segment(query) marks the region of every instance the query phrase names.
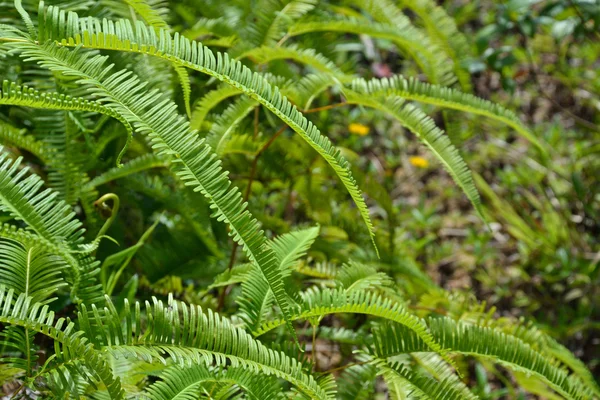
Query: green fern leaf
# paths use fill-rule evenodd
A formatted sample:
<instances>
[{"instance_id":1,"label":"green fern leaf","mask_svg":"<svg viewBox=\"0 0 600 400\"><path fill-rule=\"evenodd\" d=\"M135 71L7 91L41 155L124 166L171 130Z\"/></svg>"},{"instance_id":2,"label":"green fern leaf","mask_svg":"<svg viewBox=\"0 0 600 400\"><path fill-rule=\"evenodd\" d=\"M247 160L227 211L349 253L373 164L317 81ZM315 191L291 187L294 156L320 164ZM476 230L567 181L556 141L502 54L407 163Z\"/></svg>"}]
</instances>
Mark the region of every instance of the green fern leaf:
<instances>
[{"instance_id":1,"label":"green fern leaf","mask_svg":"<svg viewBox=\"0 0 600 400\"><path fill-rule=\"evenodd\" d=\"M154 148L159 154L172 156L178 177L188 186L192 186L210 200L217 219L228 223L231 229L230 235L241 245L251 260L259 266L267 281L284 316L289 320L289 302L284 289L281 273L277 266L277 260L272 250L264 245L266 240L255 219L248 211L240 193L236 186L231 190L231 184L211 148L193 132L189 132L189 122L176 113L176 104L164 99L156 92L144 93L142 85L137 77L126 71L117 72L107 77L109 69L102 67L106 57L96 56L90 58L78 52L71 52L65 48L57 48L51 43L41 46L32 43L28 45L20 43L23 56L40 61L41 65L51 70L77 76L81 82L94 85L95 95L111 109L122 116L140 132L150 135ZM293 326L289 322L288 328L295 336Z\"/></svg>"},{"instance_id":2,"label":"green fern leaf","mask_svg":"<svg viewBox=\"0 0 600 400\"><path fill-rule=\"evenodd\" d=\"M546 149L538 139L518 118L513 112L495 103L449 88L422 82L411 77L407 79L398 75L388 79L375 79L368 81L359 78L352 83L352 89L362 94L395 96L443 107L472 113L484 116L504 123L511 127L545 153Z\"/></svg>"},{"instance_id":3,"label":"green fern leaf","mask_svg":"<svg viewBox=\"0 0 600 400\"><path fill-rule=\"evenodd\" d=\"M557 364L556 360L550 355L536 351L530 345L515 337L489 327L483 327L455 321L445 317L430 320L428 325L433 336L448 351L487 358L500 363L510 369L536 376L563 396L569 399L584 399L593 398L590 391L576 375L569 375L564 368ZM397 354L414 352L427 351L422 340L402 326L396 325L383 325L374 332L374 353L380 358L386 358Z\"/></svg>"},{"instance_id":4,"label":"green fern leaf","mask_svg":"<svg viewBox=\"0 0 600 400\"><path fill-rule=\"evenodd\" d=\"M40 38L44 39L53 39L58 41L64 46L81 46L85 48L92 48L142 53L166 59L172 63L190 68L209 75L237 88L250 97L256 100L278 117L295 131L329 163L347 189L358 208L372 239L374 233L368 209L352 175L348 163L332 143L285 98L277 87L273 88L261 75L252 72L240 63L232 61L227 54L217 53L216 57L211 50L176 33L173 37L166 30L159 30L158 35L139 21L134 30L128 20L121 20L114 22L85 19L79 19L75 13L61 14L56 8L50 7L46 10L41 7L39 17ZM66 31L59 27L69 26Z\"/></svg>"},{"instance_id":5,"label":"green fern leaf","mask_svg":"<svg viewBox=\"0 0 600 400\"><path fill-rule=\"evenodd\" d=\"M478 213L484 220L481 208L481 200L470 171L457 149L453 145L443 131L438 128L432 119L415 107L407 104L400 98L383 99L368 95L355 93L347 89L346 94L348 102L375 108L388 113L413 132L428 147L449 173L471 202Z\"/></svg>"}]
</instances>

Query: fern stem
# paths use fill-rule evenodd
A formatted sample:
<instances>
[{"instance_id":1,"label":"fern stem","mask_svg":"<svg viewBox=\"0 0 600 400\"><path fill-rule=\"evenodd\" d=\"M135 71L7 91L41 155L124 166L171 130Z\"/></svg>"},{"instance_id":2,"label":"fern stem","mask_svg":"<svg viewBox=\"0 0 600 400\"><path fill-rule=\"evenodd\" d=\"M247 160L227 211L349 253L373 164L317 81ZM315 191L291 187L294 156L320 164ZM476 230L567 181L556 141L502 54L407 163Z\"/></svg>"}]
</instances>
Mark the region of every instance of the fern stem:
<instances>
[{"instance_id":1,"label":"fern stem","mask_svg":"<svg viewBox=\"0 0 600 400\"><path fill-rule=\"evenodd\" d=\"M311 357L313 364L313 371L318 369L318 360L316 356L316 337L317 325L313 323L311 323L312 327L312 340L311 353Z\"/></svg>"},{"instance_id":2,"label":"fern stem","mask_svg":"<svg viewBox=\"0 0 600 400\"><path fill-rule=\"evenodd\" d=\"M302 112L303 114L307 114L322 111L328 110L344 106L349 104L346 102L339 102L341 103L337 103L325 106L304 110Z\"/></svg>"},{"instance_id":3,"label":"fern stem","mask_svg":"<svg viewBox=\"0 0 600 400\"><path fill-rule=\"evenodd\" d=\"M247 202L251 193L251 189L256 173L258 161L263 152L267 150L270 146L288 127L288 125L283 125L259 150L254 157L246 189L242 201ZM217 309L217 311L220 311L224 305L224 297L230 292L232 285L227 286L222 288L219 294ZM231 271L235 262L237 254L238 243L234 242L227 270ZM255 125L255 134L257 131L259 126Z\"/></svg>"}]
</instances>

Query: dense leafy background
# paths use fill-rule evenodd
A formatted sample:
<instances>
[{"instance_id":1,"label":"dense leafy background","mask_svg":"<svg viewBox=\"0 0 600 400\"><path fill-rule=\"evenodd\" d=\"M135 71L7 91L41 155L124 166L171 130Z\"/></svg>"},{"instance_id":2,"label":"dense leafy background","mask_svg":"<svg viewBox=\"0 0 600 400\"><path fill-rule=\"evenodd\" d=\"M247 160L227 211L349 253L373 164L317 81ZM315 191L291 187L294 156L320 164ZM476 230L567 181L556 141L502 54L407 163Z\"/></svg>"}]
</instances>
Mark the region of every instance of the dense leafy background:
<instances>
[{"instance_id":1,"label":"dense leafy background","mask_svg":"<svg viewBox=\"0 0 600 400\"><path fill-rule=\"evenodd\" d=\"M335 374L341 399L390 395L379 375L388 382L395 371L367 358L398 353L390 343L374 346L372 337L412 337L413 332L362 315L348 313L334 292L363 291L406 306L412 316L480 324L536 343L538 333L568 347L596 377L600 375L600 44L600 4L597 0L521 1L439 1L436 13L431 11L435 1L211 1L46 1L84 16L139 21L198 40L214 51L224 51L274 83L341 152L365 197L367 213L335 150L308 144L265 106L211 77L144 54L20 43L5 25L2 29L0 53L1 78L43 91L103 100L109 110L59 111L0 105L0 141L9 160L18 156L76 212L72 219L82 221L86 244L105 234L97 249L87 250L76 240L65 238L47 226L35 232L59 247L68 239L78 263L100 269L96 278L117 308L106 319L118 325L128 302L171 298L217 311L245 330L302 362L304 371ZM212 217L211 199L183 185L169 165L171 155L152 155L150 141L137 130L123 157L124 168L115 167L128 138L127 127L111 111L127 116L127 94L141 95L156 90L147 105L169 98L177 105L142 111L140 121L125 118L134 129L160 113L187 116L152 125L155 132L186 131L185 117L213 149L268 239L276 238L267 252L282 263L277 271L287 280L271 297L262 274L251 266L248 253L230 238L231 227ZM54 272L69 270L61 259L9 240L0 242L0 273L12 271L29 256L37 281L47 283L46 291L36 286L37 302L57 297L49 306L58 316L76 319L77 299L96 299L83 278L80 296ZM512 398L554 398L558 395L523 371L513 372L485 357L450 358L473 393L483 399ZM400 92L414 106L377 96L399 94L383 84L381 92L352 79L383 79L397 74L471 93L507 108L485 116L493 106L458 110ZM37 396L39 392L23 390L23 384L55 351L51 340L36 337L32 367L10 359L25 357L10 344L31 331L5 329L3 336L5 359L0 374L6 396ZM66 55L76 51L87 56L106 55L114 71L128 69L141 78L119 92L122 103L109 99L113 86L80 81ZM156 362L147 367L111 358L111 367L133 393L160 378L166 382L185 375L174 366L163 372ZM438 352L393 358L419 374L421 366L443 381L445 349L469 345L441 341L451 322L432 322L428 328L442 345ZM441 160L451 160L450 174L427 145L437 141L436 130L412 129L406 114L397 120L381 109L412 110L444 130L459 151L442 153ZM211 373L228 375L250 394L278 387L274 376L258 389L242 369L187 369L189 380ZM0 3L0 22L28 32L13 3ZM277 305L287 294L305 307L282 315ZM31 222L4 207L0 222L22 226ZM294 314L296 335L306 354L299 353L282 318ZM96 346L107 346L114 337L104 331L89 341ZM309 315L312 302L336 308L324 315ZM22 1L37 27L38 1ZM419 336L408 351L431 350ZM266 306L258 311L250 300L262 292ZM55 377L53 390L77 391ZM462 159L472 172L482 203L473 189ZM49 29L48 38L60 40L70 34ZM170 142L159 135L171 148L183 149L189 142ZM364 216L370 215L376 236L371 238ZM15 272L10 284L28 287ZM182 178L196 188L196 181L184 171ZM84 252L99 261L82 262ZM70 385L92 390L79 380ZM356 303L369 303L356 293ZM195 171L211 172L204 164ZM333 298L319 293L331 289ZM355 352L369 348L369 355Z\"/></svg>"}]
</instances>

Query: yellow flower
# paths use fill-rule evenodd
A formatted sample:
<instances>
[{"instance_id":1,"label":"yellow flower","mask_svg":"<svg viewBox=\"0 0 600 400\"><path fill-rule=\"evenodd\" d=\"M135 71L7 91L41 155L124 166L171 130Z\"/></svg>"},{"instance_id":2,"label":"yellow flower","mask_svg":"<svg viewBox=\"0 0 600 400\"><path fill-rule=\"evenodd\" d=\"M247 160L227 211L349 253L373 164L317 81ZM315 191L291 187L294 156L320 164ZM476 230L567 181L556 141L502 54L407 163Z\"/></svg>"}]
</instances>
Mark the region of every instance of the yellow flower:
<instances>
[{"instance_id":1,"label":"yellow flower","mask_svg":"<svg viewBox=\"0 0 600 400\"><path fill-rule=\"evenodd\" d=\"M409 158L409 162L414 166L420 168L427 168L429 164L428 160L422 157L416 156L414 156Z\"/></svg>"},{"instance_id":2,"label":"yellow flower","mask_svg":"<svg viewBox=\"0 0 600 400\"><path fill-rule=\"evenodd\" d=\"M355 134L362 136L364 136L368 134L370 130L371 129L367 126L361 124L355 123L350 123L348 127L350 133Z\"/></svg>"}]
</instances>

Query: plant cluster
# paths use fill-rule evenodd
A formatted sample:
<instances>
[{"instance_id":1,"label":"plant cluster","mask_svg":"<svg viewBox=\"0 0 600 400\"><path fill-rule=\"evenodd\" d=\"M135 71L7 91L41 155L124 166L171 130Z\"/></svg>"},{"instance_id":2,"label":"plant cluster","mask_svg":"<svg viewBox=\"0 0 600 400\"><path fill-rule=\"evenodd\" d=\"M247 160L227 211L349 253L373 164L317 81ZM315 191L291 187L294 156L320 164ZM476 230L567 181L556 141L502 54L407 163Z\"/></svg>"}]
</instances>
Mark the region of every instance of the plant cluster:
<instances>
[{"instance_id":1,"label":"plant cluster","mask_svg":"<svg viewBox=\"0 0 600 400\"><path fill-rule=\"evenodd\" d=\"M549 163L555 150L507 108L474 95L468 69L470 48L451 17L433 1L351 0L163 1L157 0L19 1L0 5L0 62L3 82L0 97L0 266L1 382L13 398L174 399L369 398L476 399L479 394L469 386L470 359L493 372L502 367L510 372L506 391L515 398L524 392L570 399L598 399L600 390L591 373L567 348L530 322L494 316L494 311L466 293L443 290L409 256L424 242L408 240L399 219L401 205L390 189L396 170L373 168L379 152L408 132L427 148L430 159L416 154L409 161L415 169L439 163L461 193L460 203L481 232L487 232L490 213L482 205L476 182L485 190L485 181L470 170L455 143L462 139L456 122L468 113L528 144L542 163ZM386 70L386 57L395 57L403 75ZM386 135L371 139L369 123L361 115Z\"/></svg>"}]
</instances>

